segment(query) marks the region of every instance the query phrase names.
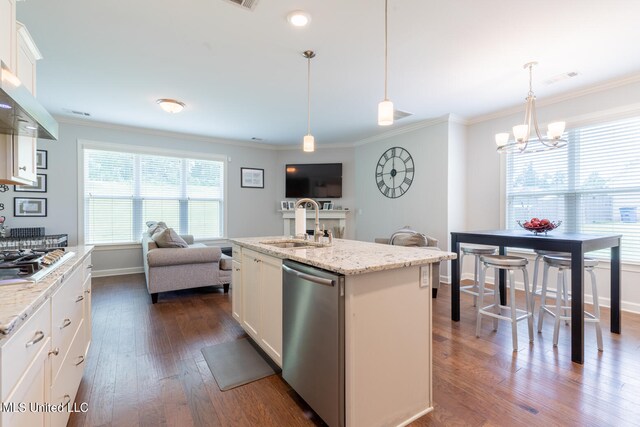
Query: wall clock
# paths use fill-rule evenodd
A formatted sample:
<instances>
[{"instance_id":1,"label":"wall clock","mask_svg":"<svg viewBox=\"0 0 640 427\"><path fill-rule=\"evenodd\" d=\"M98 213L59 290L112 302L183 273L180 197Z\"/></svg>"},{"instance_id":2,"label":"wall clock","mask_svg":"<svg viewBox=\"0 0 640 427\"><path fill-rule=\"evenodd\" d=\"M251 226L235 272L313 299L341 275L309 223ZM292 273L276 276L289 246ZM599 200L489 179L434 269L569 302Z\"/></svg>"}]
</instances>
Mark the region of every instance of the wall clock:
<instances>
[{"instance_id":1,"label":"wall clock","mask_svg":"<svg viewBox=\"0 0 640 427\"><path fill-rule=\"evenodd\" d=\"M387 197L392 198L398 198L407 192L413 181L415 167L412 157L406 149L399 147L392 147L383 153L376 166L375 178L377 186L380 192Z\"/></svg>"}]
</instances>

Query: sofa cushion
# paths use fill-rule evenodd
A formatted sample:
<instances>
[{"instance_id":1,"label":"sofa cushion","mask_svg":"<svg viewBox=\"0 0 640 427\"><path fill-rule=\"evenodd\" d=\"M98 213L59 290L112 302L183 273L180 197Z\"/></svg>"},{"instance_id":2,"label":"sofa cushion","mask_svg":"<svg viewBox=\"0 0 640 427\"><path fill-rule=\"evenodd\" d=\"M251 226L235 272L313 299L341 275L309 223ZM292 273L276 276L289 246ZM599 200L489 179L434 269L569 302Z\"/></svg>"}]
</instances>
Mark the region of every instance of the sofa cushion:
<instances>
[{"instance_id":1,"label":"sofa cushion","mask_svg":"<svg viewBox=\"0 0 640 427\"><path fill-rule=\"evenodd\" d=\"M228 271L232 270L232 262L233 262L232 258L224 254L223 253L219 262L219 269L222 270L228 270Z\"/></svg>"},{"instance_id":2,"label":"sofa cushion","mask_svg":"<svg viewBox=\"0 0 640 427\"><path fill-rule=\"evenodd\" d=\"M152 235L152 238L156 244L160 248L187 248L188 246L187 242L183 239L171 228L167 228L162 230L158 231Z\"/></svg>"}]
</instances>

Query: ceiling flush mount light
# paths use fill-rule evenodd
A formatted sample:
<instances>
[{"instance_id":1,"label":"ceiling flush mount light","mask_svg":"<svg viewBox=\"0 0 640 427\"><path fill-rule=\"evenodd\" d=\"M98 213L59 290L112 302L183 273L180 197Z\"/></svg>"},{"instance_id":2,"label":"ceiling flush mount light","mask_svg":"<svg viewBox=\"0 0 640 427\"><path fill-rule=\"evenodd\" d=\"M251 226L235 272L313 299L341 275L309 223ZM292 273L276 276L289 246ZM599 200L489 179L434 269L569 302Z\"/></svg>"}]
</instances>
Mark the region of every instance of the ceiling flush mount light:
<instances>
[{"instance_id":1,"label":"ceiling flush mount light","mask_svg":"<svg viewBox=\"0 0 640 427\"><path fill-rule=\"evenodd\" d=\"M385 0L384 38L384 100L379 103L378 108L378 125L383 126L387 126L393 124L394 112L393 103L388 98L387 90L388 74L387 70L388 56L387 52L388 48L387 37L388 39L388 0Z\"/></svg>"},{"instance_id":2,"label":"ceiling flush mount light","mask_svg":"<svg viewBox=\"0 0 640 427\"><path fill-rule=\"evenodd\" d=\"M290 12L287 16L287 21L292 25L296 27L304 27L308 25L311 19L310 14L300 10Z\"/></svg>"},{"instance_id":3,"label":"ceiling flush mount light","mask_svg":"<svg viewBox=\"0 0 640 427\"><path fill-rule=\"evenodd\" d=\"M565 122L554 122L549 124L546 136L542 136L539 129L535 105L536 98L532 89L532 70L533 66L537 65L537 62L531 62L524 65L524 68L529 68L529 91L526 99L526 103L524 123L513 127L514 141L509 141L510 134L506 133L499 133L495 135L495 139L498 153L511 152L539 152L557 148L566 147L567 141L562 138L565 128ZM530 141L532 124L535 131L536 139Z\"/></svg>"},{"instance_id":4,"label":"ceiling flush mount light","mask_svg":"<svg viewBox=\"0 0 640 427\"><path fill-rule=\"evenodd\" d=\"M315 152L315 141L313 136L310 131L310 91L311 63L311 59L315 57L315 52L308 50L303 53L303 57L307 58L308 66L308 130L307 135L304 136L303 141L303 152Z\"/></svg>"},{"instance_id":5,"label":"ceiling flush mount light","mask_svg":"<svg viewBox=\"0 0 640 427\"><path fill-rule=\"evenodd\" d=\"M156 102L163 110L169 113L177 113L181 112L184 108L185 104L179 101L172 99L158 99Z\"/></svg>"}]
</instances>

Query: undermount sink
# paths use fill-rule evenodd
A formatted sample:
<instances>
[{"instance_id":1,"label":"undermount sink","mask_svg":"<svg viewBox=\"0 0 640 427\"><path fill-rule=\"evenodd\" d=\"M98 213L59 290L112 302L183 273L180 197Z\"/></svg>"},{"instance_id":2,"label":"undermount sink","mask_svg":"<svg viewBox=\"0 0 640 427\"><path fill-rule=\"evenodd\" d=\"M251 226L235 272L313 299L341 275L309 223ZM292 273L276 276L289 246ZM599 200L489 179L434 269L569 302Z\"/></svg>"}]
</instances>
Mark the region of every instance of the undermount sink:
<instances>
[{"instance_id":1,"label":"undermount sink","mask_svg":"<svg viewBox=\"0 0 640 427\"><path fill-rule=\"evenodd\" d=\"M327 246L324 244L310 241L296 240L289 239L285 240L276 240L262 241L259 243L279 248L311 248Z\"/></svg>"}]
</instances>

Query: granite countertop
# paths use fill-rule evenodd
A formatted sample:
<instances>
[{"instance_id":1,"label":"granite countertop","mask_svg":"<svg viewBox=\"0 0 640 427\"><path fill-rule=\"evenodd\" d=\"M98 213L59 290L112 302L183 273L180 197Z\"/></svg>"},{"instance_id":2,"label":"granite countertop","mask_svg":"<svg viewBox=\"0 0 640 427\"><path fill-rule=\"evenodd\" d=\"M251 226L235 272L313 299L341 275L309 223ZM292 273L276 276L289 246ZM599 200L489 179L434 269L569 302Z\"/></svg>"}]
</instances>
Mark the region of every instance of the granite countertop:
<instances>
[{"instance_id":1,"label":"granite countertop","mask_svg":"<svg viewBox=\"0 0 640 427\"><path fill-rule=\"evenodd\" d=\"M456 258L455 253L422 247L405 247L350 240L334 239L331 246L307 248L277 248L260 242L287 239L283 236L237 238L229 240L240 246L283 259L288 259L346 275L353 275L439 262Z\"/></svg>"},{"instance_id":2,"label":"granite countertop","mask_svg":"<svg viewBox=\"0 0 640 427\"><path fill-rule=\"evenodd\" d=\"M34 283L4 285L0 286L0 341L7 338L7 336L38 309L54 291L58 289L61 283L60 277L68 274L76 268L81 265L82 260L91 252L94 246L79 246L65 248L65 252L75 252L74 256L67 260L53 271L40 280Z\"/></svg>"}]
</instances>

